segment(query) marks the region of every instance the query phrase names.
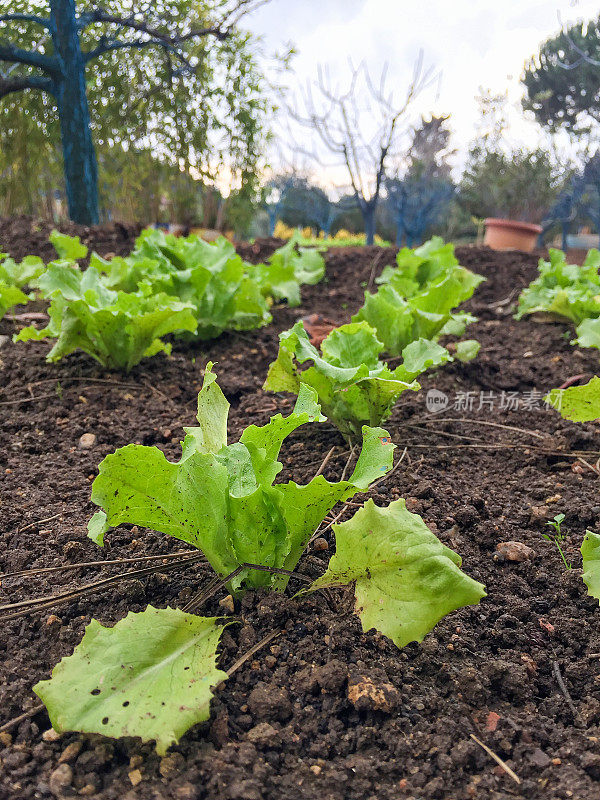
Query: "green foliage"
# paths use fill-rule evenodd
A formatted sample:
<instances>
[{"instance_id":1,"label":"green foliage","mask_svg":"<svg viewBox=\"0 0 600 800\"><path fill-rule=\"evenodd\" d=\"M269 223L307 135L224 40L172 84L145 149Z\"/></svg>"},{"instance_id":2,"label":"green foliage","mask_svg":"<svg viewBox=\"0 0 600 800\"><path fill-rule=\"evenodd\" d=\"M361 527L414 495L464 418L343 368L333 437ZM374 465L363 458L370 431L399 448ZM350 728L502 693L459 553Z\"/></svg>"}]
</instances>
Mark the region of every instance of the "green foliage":
<instances>
[{"instance_id":1,"label":"green foliage","mask_svg":"<svg viewBox=\"0 0 600 800\"><path fill-rule=\"evenodd\" d=\"M553 543L557 549L560 555L564 565L567 570L571 570L572 566L570 562L567 562L564 552L563 546L566 541L566 533L562 531L562 524L565 518L565 514L561 513L554 516L553 520L546 523L546 525L552 529L552 533L548 534L542 534L543 538Z\"/></svg>"},{"instance_id":2,"label":"green foliage","mask_svg":"<svg viewBox=\"0 0 600 800\"><path fill-rule=\"evenodd\" d=\"M522 79L526 92L523 102L524 109L533 111L539 124L553 132L562 128L573 134L581 134L589 131L590 122L597 123L600 119L600 69L598 63L598 55L600 44L600 34L599 19L572 24L543 43L538 54L527 64ZM582 58L583 53L587 58Z\"/></svg>"},{"instance_id":3,"label":"green foliage","mask_svg":"<svg viewBox=\"0 0 600 800\"><path fill-rule=\"evenodd\" d=\"M580 386L573 386L566 389L553 389L546 398L546 402L558 411L563 418L576 422L583 422L594 421L600 418L600 377L594 376L587 384Z\"/></svg>"},{"instance_id":4,"label":"green foliage","mask_svg":"<svg viewBox=\"0 0 600 800\"><path fill-rule=\"evenodd\" d=\"M407 390L416 391L421 387L414 379L426 369L452 360L446 349L431 341L421 340L410 343L403 351L403 363L392 370L378 358L384 347L369 324L365 322L351 323L333 330L321 344L321 353L312 345L301 321L290 330L280 334L280 346L277 359L270 366L264 388L271 391L289 391L298 394L303 385L311 386L316 392L324 412L343 434L359 435L363 425L377 425L387 418L400 395ZM301 364L311 360L313 365L299 373L295 362Z\"/></svg>"},{"instance_id":5,"label":"green foliage","mask_svg":"<svg viewBox=\"0 0 600 800\"><path fill-rule=\"evenodd\" d=\"M263 62L259 63L257 41L253 35L235 25L228 36L192 38L182 44L183 56L194 66L192 70L182 69L176 57L157 46L122 48L89 60L86 69L86 88L89 101L92 131L97 152L103 216L119 219L152 221L163 214L175 222L184 222L192 189L198 199L205 183L213 183L224 163L234 182L254 184L268 136L269 118L272 109ZM56 100L42 91L24 91L6 95L0 104L0 174L10 176L0 183L0 197L5 213L27 213L52 217L52 193L62 181L62 158ZM144 8L144 20L149 27L166 35L209 27L226 6L223 0L158 0ZM0 37L25 50L37 49L45 33L37 24L14 22L0 23ZM102 34L115 35L124 43L141 38L135 31L97 24L82 29L80 41L83 51L93 50ZM140 10L133 0L107 0L100 5L106 13L126 18ZM11 0L10 10L47 16L49 6L45 0ZM53 54L52 40L48 36L42 47L47 55ZM89 4L77 3L79 13L89 12Z\"/></svg>"},{"instance_id":6,"label":"green foliage","mask_svg":"<svg viewBox=\"0 0 600 800\"><path fill-rule=\"evenodd\" d=\"M4 254L0 252L0 320L9 309L18 304L26 304L31 297L23 292L23 288L34 283L36 278L44 271L45 267L41 259L31 256L18 263Z\"/></svg>"},{"instance_id":7,"label":"green foliage","mask_svg":"<svg viewBox=\"0 0 600 800\"><path fill-rule=\"evenodd\" d=\"M72 262L86 257L88 253L88 248L81 243L79 235L72 237L65 234L61 234L58 230L53 230L50 235L49 239L56 250L60 259Z\"/></svg>"},{"instance_id":8,"label":"green foliage","mask_svg":"<svg viewBox=\"0 0 600 800\"><path fill-rule=\"evenodd\" d=\"M600 349L600 278L598 271L600 264L600 252L594 249L590 250L582 266L567 263L563 251L550 249L550 261L540 259L538 268L539 276L520 294L518 308L515 318L519 319L528 314L543 312L559 318L567 319L576 326L576 336L571 343L587 348L591 347Z\"/></svg>"},{"instance_id":9,"label":"green foliage","mask_svg":"<svg viewBox=\"0 0 600 800\"><path fill-rule=\"evenodd\" d=\"M0 319L4 316L9 309L18 304L26 304L30 298L15 286L6 284L4 281L0 280Z\"/></svg>"},{"instance_id":10,"label":"green foliage","mask_svg":"<svg viewBox=\"0 0 600 800\"><path fill-rule=\"evenodd\" d=\"M507 151L503 148L493 149L476 145L470 152L460 186L460 201L471 215L479 218L498 217L535 223L541 222L558 195L562 177L547 152L539 148L535 150L519 149Z\"/></svg>"},{"instance_id":11,"label":"green foliage","mask_svg":"<svg viewBox=\"0 0 600 800\"><path fill-rule=\"evenodd\" d=\"M480 348L480 344L477 340L472 339L468 340L464 340L457 343L455 351L455 358L461 362L466 363L474 359L478 355Z\"/></svg>"},{"instance_id":12,"label":"green foliage","mask_svg":"<svg viewBox=\"0 0 600 800\"><path fill-rule=\"evenodd\" d=\"M263 295L278 300L286 300L291 307L299 306L301 301L300 294L300 286L304 284L315 285L325 276L325 262L319 251L314 248L296 248L300 237L295 234L284 246L275 251L269 259L269 264L247 265L248 276L259 285Z\"/></svg>"},{"instance_id":13,"label":"green foliage","mask_svg":"<svg viewBox=\"0 0 600 800\"><path fill-rule=\"evenodd\" d=\"M394 356L399 356L408 344L418 339L436 340L442 333L453 332L444 328L456 319L455 329L461 329L471 318L464 315L454 315L453 309L472 296L475 288L485 279L458 265L451 243L445 246L439 237L434 237L431 241L413 251L405 248L398 253L396 268L386 267L377 282L381 285L376 293L365 292L365 304L352 319L356 321L365 320L376 330L377 336L383 343L387 352Z\"/></svg>"},{"instance_id":14,"label":"green foliage","mask_svg":"<svg viewBox=\"0 0 600 800\"><path fill-rule=\"evenodd\" d=\"M216 651L223 628L212 618L200 617L169 608L159 610L149 605L143 613L130 613L110 629L93 619L86 628L84 637L71 656L63 658L52 671L52 679L38 682L33 689L46 706L53 728L58 732L79 731L117 737L140 737L144 742L156 739L156 750L160 756L192 726L209 718L212 688L228 678L226 673L216 668Z\"/></svg>"},{"instance_id":15,"label":"green foliage","mask_svg":"<svg viewBox=\"0 0 600 800\"><path fill-rule=\"evenodd\" d=\"M64 262L51 263L37 282L43 296L51 300L49 311L50 321L46 328L38 330L32 326L25 328L15 337L16 341L41 340L54 337L58 340L46 358L53 363L79 348L106 367L128 371L143 358L152 356L161 351L170 353L170 345L162 341L162 336L181 330L195 331L196 323L191 304L182 303L164 293L150 294L113 291L105 286L96 270L90 269L83 272Z\"/></svg>"},{"instance_id":16,"label":"green foliage","mask_svg":"<svg viewBox=\"0 0 600 800\"><path fill-rule=\"evenodd\" d=\"M377 507L370 499L349 521L333 526L336 540L336 553L331 559L326 573L311 585L312 590L355 583L356 613L360 616L364 632L374 628L390 638L400 648L412 641L420 642L442 617L463 606L477 604L486 593L483 585L466 576L460 569L461 559L457 554L442 544L419 516L406 511L405 501L401 499L384 508Z\"/></svg>"},{"instance_id":17,"label":"green foliage","mask_svg":"<svg viewBox=\"0 0 600 800\"><path fill-rule=\"evenodd\" d=\"M291 305L300 304L300 285L307 283L314 284L324 276L324 260L316 250L296 250L295 241L291 241L274 253L268 264L251 265L243 261L236 252L233 244L223 237L210 244L197 236L177 237L158 230L146 229L138 239L133 253L125 258L114 258L108 262L94 255L90 263L93 268L106 275L109 287L135 292L143 287L148 291L162 291L194 305L198 322L197 337L204 339L214 338L225 330L250 330L269 323L272 318L268 310L274 299L286 298Z\"/></svg>"},{"instance_id":18,"label":"green foliage","mask_svg":"<svg viewBox=\"0 0 600 800\"><path fill-rule=\"evenodd\" d=\"M581 552L583 559L583 573L582 578L588 589L588 594L600 601L600 535L587 530L581 548Z\"/></svg>"},{"instance_id":19,"label":"green foliage","mask_svg":"<svg viewBox=\"0 0 600 800\"><path fill-rule=\"evenodd\" d=\"M151 527L200 548L218 574L228 576L244 563L293 570L313 531L337 502L348 499L391 468L394 446L385 430L363 427L363 448L353 473L348 480L330 483L320 474L304 486L291 482L272 485L282 467L277 458L284 439L301 425L322 419L314 390L305 385L301 387L294 411L286 418L278 414L262 427L252 425L245 429L237 443L228 445L226 431L229 405L217 384L209 363L198 399L198 427L187 428L180 461L171 463L157 447L129 445L106 457L99 467L99 474L92 486L92 501L103 509L92 518L90 533L99 545L108 526L128 523ZM266 586L283 588L288 577L248 568L232 582L232 588Z\"/></svg>"}]
</instances>

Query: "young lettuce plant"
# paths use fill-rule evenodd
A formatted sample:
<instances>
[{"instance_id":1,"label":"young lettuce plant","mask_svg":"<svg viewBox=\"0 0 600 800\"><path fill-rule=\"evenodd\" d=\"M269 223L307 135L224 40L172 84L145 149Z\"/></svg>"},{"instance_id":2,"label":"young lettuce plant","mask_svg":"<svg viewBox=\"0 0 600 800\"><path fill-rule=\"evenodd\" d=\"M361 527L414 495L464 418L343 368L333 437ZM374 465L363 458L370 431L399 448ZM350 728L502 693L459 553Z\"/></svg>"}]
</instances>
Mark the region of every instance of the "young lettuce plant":
<instances>
[{"instance_id":1,"label":"young lettuce plant","mask_svg":"<svg viewBox=\"0 0 600 800\"><path fill-rule=\"evenodd\" d=\"M22 262L18 263L4 253L0 253L0 320L11 307L20 304L26 304L34 295L25 293L23 289L28 285L35 286L35 281L46 268L40 258L32 256L26 257Z\"/></svg>"},{"instance_id":2,"label":"young lettuce plant","mask_svg":"<svg viewBox=\"0 0 600 800\"><path fill-rule=\"evenodd\" d=\"M367 321L351 323L335 329L322 341L320 353L311 343L301 320L291 329L280 334L279 356L271 365L263 388L270 391L288 391L298 394L303 385L309 385L315 390L324 413L343 434L354 437L360 434L363 425L378 425L387 418L400 395L407 390L416 391L421 387L414 379L427 369L452 360L447 350L434 342L423 340L412 342L402 351L403 362L393 370L378 358L384 347ZM302 364L310 360L313 365L299 372L296 364Z\"/></svg>"},{"instance_id":3,"label":"young lettuce plant","mask_svg":"<svg viewBox=\"0 0 600 800\"><path fill-rule=\"evenodd\" d=\"M325 262L318 249L297 247L300 236L296 233L284 246L276 250L270 258L268 264L247 265L247 271L250 278L259 285L263 294L276 300L286 300L289 306L294 307L299 306L301 301L300 288L302 284L315 285L321 281L325 273Z\"/></svg>"},{"instance_id":4,"label":"young lettuce plant","mask_svg":"<svg viewBox=\"0 0 600 800\"><path fill-rule=\"evenodd\" d=\"M266 585L282 591L289 576L253 568L249 560L262 567L292 571L313 531L336 502L354 495L390 469L394 447L384 430L364 427L362 451L351 478L330 484L320 474L305 485L272 483L282 468L276 457L285 438L302 423L323 421L313 388L302 385L294 411L287 417L275 416L264 427L249 426L235 444L227 445L228 405L208 364L198 400L198 427L187 428L180 462L169 462L157 448L129 445L103 460L92 491L92 500L104 508L90 520L90 536L100 544L109 525L128 521L160 530L199 547L222 578L238 573L230 582L231 589ZM55 667L51 680L41 681L33 688L47 706L53 727L58 731L77 730L115 736L139 736L144 741L155 740L160 755L194 724L209 718L211 689L228 675L216 667L216 651L222 628L217 619L200 617L170 608L159 610L150 606L143 613L131 613L109 630L92 619L78 648ZM326 573L306 591L355 583L356 609L365 631L374 627L401 647L411 641L421 641L443 616L463 606L477 603L485 594L484 587L460 571L460 557L439 542L420 517L407 511L403 499L382 509L369 502L347 522L333 526L337 549Z\"/></svg>"},{"instance_id":5,"label":"young lettuce plant","mask_svg":"<svg viewBox=\"0 0 600 800\"><path fill-rule=\"evenodd\" d=\"M209 363L198 399L198 426L187 428L180 461L171 463L158 448L131 444L106 457L92 486L92 501L102 509L90 521L90 536L100 545L107 528L124 523L146 526L173 536L200 549L220 576L227 577L243 563L257 564L270 568L293 570L312 533L335 504L367 489L371 482L384 475L391 468L394 447L386 430L364 426L362 452L349 479L330 484L321 474L302 486L292 481L273 485L283 466L276 459L285 438L301 425L323 420L314 389L306 385L301 386L295 408L287 418L276 414L265 427L248 426L236 443L227 445L227 423L229 404L220 389ZM283 588L288 576L249 569L231 580L232 588L268 586Z\"/></svg>"},{"instance_id":6,"label":"young lettuce plant","mask_svg":"<svg viewBox=\"0 0 600 800\"><path fill-rule=\"evenodd\" d=\"M165 234L161 231L148 229L138 237L133 253L128 256L105 260L93 254L89 266L104 275L110 288L133 292L142 290L149 294L163 292L193 306L198 324L194 335L201 339L212 339L226 330L248 330L258 328L270 322L269 304L258 285L247 276L247 266L236 252L232 244L222 237L214 243L209 243L195 236L184 238Z\"/></svg>"},{"instance_id":7,"label":"young lettuce plant","mask_svg":"<svg viewBox=\"0 0 600 800\"><path fill-rule=\"evenodd\" d=\"M598 274L600 263L600 252L593 249L589 251L583 266L567 263L564 252L556 249L549 249L549 261L540 258L538 268L539 276L526 288L520 293L516 319L535 313L545 313L570 320L577 327L586 319L594 319L600 316L600 278Z\"/></svg>"},{"instance_id":8,"label":"young lettuce plant","mask_svg":"<svg viewBox=\"0 0 600 800\"><path fill-rule=\"evenodd\" d=\"M387 273L376 293L365 292L365 304L351 320L356 321L366 320L376 331L377 336L383 343L386 351L393 356L399 356L407 345L419 339L436 340L445 333L463 333L465 325L474 318L462 313L453 314L453 309L471 297L476 287L485 279L458 265L436 272L432 278L419 283L411 277L407 279L399 269Z\"/></svg>"},{"instance_id":9,"label":"young lettuce plant","mask_svg":"<svg viewBox=\"0 0 600 800\"><path fill-rule=\"evenodd\" d=\"M53 262L37 281L42 295L51 301L49 309L50 322L46 328L39 330L32 326L23 329L14 337L15 341L41 340L55 337L57 341L47 357L47 361L54 362L78 349L82 350L106 367L128 371L143 358L152 356L162 351L169 353L171 347L160 338L167 334L182 330L195 331L197 322L191 304L182 303L164 293L148 296L141 292L135 293L117 292L107 288L103 283L100 274L91 268L83 272L64 262Z\"/></svg>"}]
</instances>

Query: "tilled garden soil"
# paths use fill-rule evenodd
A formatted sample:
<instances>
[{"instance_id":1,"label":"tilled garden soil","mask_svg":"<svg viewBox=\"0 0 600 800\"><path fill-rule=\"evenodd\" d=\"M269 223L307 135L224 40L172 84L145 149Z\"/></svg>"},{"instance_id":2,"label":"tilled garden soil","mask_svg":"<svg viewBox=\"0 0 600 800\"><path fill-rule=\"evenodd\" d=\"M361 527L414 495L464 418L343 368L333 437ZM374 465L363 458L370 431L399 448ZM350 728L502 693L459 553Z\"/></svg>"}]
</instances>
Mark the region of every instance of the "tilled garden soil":
<instances>
[{"instance_id":1,"label":"tilled garden soil","mask_svg":"<svg viewBox=\"0 0 600 800\"><path fill-rule=\"evenodd\" d=\"M251 656L215 693L210 722L195 727L162 759L136 739L114 740L74 733L53 738L45 710L0 733L1 798L68 797L248 800L382 800L446 798L591 800L600 796L600 611L581 580L579 547L586 528L600 526L599 476L594 467L600 454L598 426L568 424L542 406L540 396L575 375L591 376L598 368L597 354L570 346L564 325L512 320L511 305L535 273L536 257L464 247L457 252L462 263L489 278L468 305L480 318L469 330L481 343L481 353L471 365L452 364L424 378L422 391L403 395L388 424L402 462L388 480L369 493L380 506L403 496L445 543L462 554L464 571L488 587L482 604L450 615L421 643L398 650L384 636L362 632L349 591L337 590L300 599L284 596L248 592L235 612L240 620L223 634L220 667L226 669L271 631L281 632L271 643ZM277 333L313 311L341 323L361 304L364 285L395 257L395 250L341 249L327 254L327 281L304 289L301 309L276 308L274 325L255 333L228 335L206 345L175 345L173 355L145 361L127 376L105 372L84 356L72 356L55 366L43 362L49 344L4 344L1 350L1 568L3 572L175 553L182 544L146 529L119 526L101 551L86 538L90 487L102 457L130 441L156 445L175 459L184 425L192 424L204 364L216 360L220 383L231 403L230 435L237 437L245 426L291 408L292 398L263 393L260 388L277 347ZM1 625L1 719L8 722L40 704L30 689L61 657L71 653L92 616L109 625L147 604L180 606L211 577L207 565L171 571L161 564L153 575L133 577L109 588ZM337 448L324 473L337 480L347 460L347 445L328 423L297 431L283 453L283 479L309 480L333 445ZM103 568L89 567L1 579L4 603L57 593L152 562ZM565 513L566 556L574 568L567 572L555 547L543 538L547 518ZM325 534L330 550L310 550L299 563L301 574L321 575L334 544L330 530ZM351 702L347 686L366 677L383 689L379 700ZM433 387L448 396L448 406L437 415L427 412L426 395ZM201 612L222 615L223 590ZM473 736L505 762L513 775L497 764ZM90 449L79 445L84 432L96 436ZM5 319L0 332L9 334L16 323ZM36 250L21 241L19 255ZM0 251L13 245L0 237Z\"/></svg>"}]
</instances>

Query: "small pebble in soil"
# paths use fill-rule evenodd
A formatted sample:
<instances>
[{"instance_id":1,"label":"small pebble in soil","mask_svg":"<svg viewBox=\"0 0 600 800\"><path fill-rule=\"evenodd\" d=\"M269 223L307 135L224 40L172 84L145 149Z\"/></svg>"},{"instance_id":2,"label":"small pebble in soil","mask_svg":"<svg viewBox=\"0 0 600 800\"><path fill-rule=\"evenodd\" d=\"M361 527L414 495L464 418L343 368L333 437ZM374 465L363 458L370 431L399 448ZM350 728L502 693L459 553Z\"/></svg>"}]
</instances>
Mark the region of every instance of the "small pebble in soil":
<instances>
[{"instance_id":1,"label":"small pebble in soil","mask_svg":"<svg viewBox=\"0 0 600 800\"><path fill-rule=\"evenodd\" d=\"M133 786L137 786L142 780L142 775L139 769L134 769L128 773L129 779Z\"/></svg>"},{"instance_id":2,"label":"small pebble in soil","mask_svg":"<svg viewBox=\"0 0 600 800\"><path fill-rule=\"evenodd\" d=\"M78 445L79 449L83 450L87 450L92 448L96 443L97 438L95 434L91 433L85 433L79 438Z\"/></svg>"},{"instance_id":3,"label":"small pebble in soil","mask_svg":"<svg viewBox=\"0 0 600 800\"><path fill-rule=\"evenodd\" d=\"M82 741L74 741L69 744L62 753L59 759L59 763L63 763L68 762L76 758L79 754L82 748Z\"/></svg>"},{"instance_id":4,"label":"small pebble in soil","mask_svg":"<svg viewBox=\"0 0 600 800\"><path fill-rule=\"evenodd\" d=\"M315 539L313 543L313 549L316 551L326 551L329 549L329 545L326 539L320 537Z\"/></svg>"},{"instance_id":5,"label":"small pebble in soil","mask_svg":"<svg viewBox=\"0 0 600 800\"><path fill-rule=\"evenodd\" d=\"M219 606L230 613L234 613L234 601L232 595L228 595L219 601Z\"/></svg>"},{"instance_id":6,"label":"small pebble in soil","mask_svg":"<svg viewBox=\"0 0 600 800\"><path fill-rule=\"evenodd\" d=\"M52 728L50 728L42 733L42 737L43 741L48 742L55 742L60 739L62 734L59 733Z\"/></svg>"},{"instance_id":7,"label":"small pebble in soil","mask_svg":"<svg viewBox=\"0 0 600 800\"><path fill-rule=\"evenodd\" d=\"M532 560L536 557L536 552L530 547L521 542L513 541L499 542L496 547L497 554L493 557L501 561L501 559L513 562L522 562Z\"/></svg>"},{"instance_id":8,"label":"small pebble in soil","mask_svg":"<svg viewBox=\"0 0 600 800\"><path fill-rule=\"evenodd\" d=\"M52 773L49 780L49 786L51 791L55 796L60 797L63 795L63 791L66 787L70 786L73 780L73 771L70 765L63 763L58 766Z\"/></svg>"}]
</instances>

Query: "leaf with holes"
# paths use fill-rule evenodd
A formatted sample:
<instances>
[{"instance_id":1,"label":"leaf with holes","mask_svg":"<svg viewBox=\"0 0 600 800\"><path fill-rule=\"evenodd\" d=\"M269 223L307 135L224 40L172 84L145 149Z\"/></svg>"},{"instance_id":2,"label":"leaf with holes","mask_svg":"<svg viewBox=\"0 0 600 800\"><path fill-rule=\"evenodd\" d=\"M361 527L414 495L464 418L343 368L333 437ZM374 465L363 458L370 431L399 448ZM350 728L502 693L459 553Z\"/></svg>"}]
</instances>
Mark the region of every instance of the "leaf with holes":
<instances>
[{"instance_id":1,"label":"leaf with holes","mask_svg":"<svg viewBox=\"0 0 600 800\"><path fill-rule=\"evenodd\" d=\"M88 527L89 535L99 544L108 528L124 523L141 525L166 533L201 549L214 569L224 578L244 563L288 570L294 569L312 533L336 503L364 490L391 468L394 448L387 432L380 428L363 427L363 446L352 475L346 480L330 483L321 474L302 486L293 482L273 483L283 466L277 459L284 440L301 425L323 420L314 389L302 384L294 411L286 417L278 413L264 426L247 426L236 443L227 444L226 430L229 405L216 381L209 363L198 399L198 426L186 428L181 460L170 462L159 448L131 444L103 459L92 488L92 501L103 510L93 516ZM230 582L233 590L242 586L284 588L288 576L248 568Z\"/></svg>"},{"instance_id":2,"label":"leaf with holes","mask_svg":"<svg viewBox=\"0 0 600 800\"><path fill-rule=\"evenodd\" d=\"M227 678L227 674L216 667L216 651L223 628L215 618L200 617L171 608L157 609L149 605L143 613L130 613L112 628L103 627L96 619L90 622L80 643L72 655L64 658L54 668L51 679L38 682L33 689L47 707L53 728L58 732L79 731L117 737L139 737L144 741L156 740L156 749L160 756L192 726L209 718L212 689Z\"/></svg>"},{"instance_id":3,"label":"leaf with holes","mask_svg":"<svg viewBox=\"0 0 600 800\"><path fill-rule=\"evenodd\" d=\"M311 585L311 590L355 583L356 613L360 616L364 632L374 628L390 638L397 646L402 647L412 641L420 641L447 614L464 606L478 603L485 594L484 586L460 571L461 559L456 553L441 543L418 515L409 513L402 498L385 508L378 507L370 499L349 521L333 526L336 540L336 553L331 559L326 573Z\"/></svg>"},{"instance_id":4,"label":"leaf with holes","mask_svg":"<svg viewBox=\"0 0 600 800\"><path fill-rule=\"evenodd\" d=\"M547 403L560 413L563 418L576 422L587 422L597 420L600 416L600 377L594 376L587 384L579 386L573 386L566 389L555 389L550 392L545 399Z\"/></svg>"}]
</instances>

